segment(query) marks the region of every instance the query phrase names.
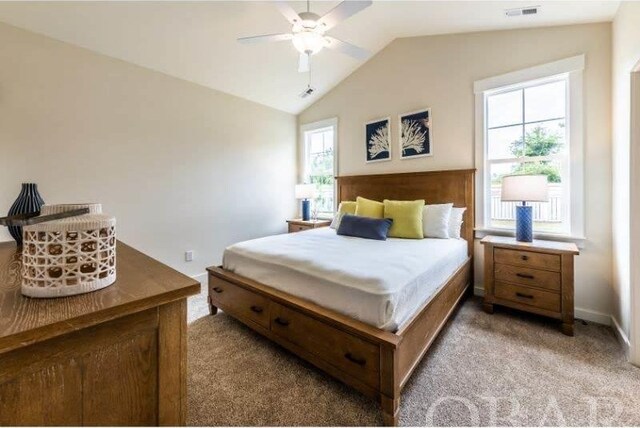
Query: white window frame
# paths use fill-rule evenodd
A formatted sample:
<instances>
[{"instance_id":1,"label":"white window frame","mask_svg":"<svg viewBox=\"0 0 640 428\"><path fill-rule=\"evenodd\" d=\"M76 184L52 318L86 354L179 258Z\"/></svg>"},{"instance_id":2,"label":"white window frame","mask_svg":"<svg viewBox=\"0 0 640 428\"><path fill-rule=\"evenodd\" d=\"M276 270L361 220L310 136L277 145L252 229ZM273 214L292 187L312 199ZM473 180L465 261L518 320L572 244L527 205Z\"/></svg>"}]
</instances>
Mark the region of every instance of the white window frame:
<instances>
[{"instance_id":1,"label":"white window frame","mask_svg":"<svg viewBox=\"0 0 640 428\"><path fill-rule=\"evenodd\" d=\"M584 203L584 154L583 131L583 75L585 60L584 54L573 57L477 81L474 83L475 103L475 165L477 170L476 179L476 237L481 238L489 234L514 235L516 231L505 229L497 229L489 227L490 222L489 187L484 184L490 182L490 172L486 166L487 152L487 139L486 130L487 126L486 109L487 96L500 90L546 80L550 80L567 75L567 113L569 153L569 187L568 191L569 231L561 234L549 233L534 233L535 239L568 240L580 243L585 240Z\"/></svg>"},{"instance_id":2,"label":"white window frame","mask_svg":"<svg viewBox=\"0 0 640 428\"><path fill-rule=\"evenodd\" d=\"M640 181L640 175L635 165L640 163L640 153L637 148L640 143L640 110L637 106L640 101L640 60L632 70L630 86L631 126L630 133L630 191L630 247L629 251L630 275L630 304L629 359L635 365L640 366L640 315L637 308L640 308L640 269L635 261L640 253L640 247L636 239L640 236L640 223L633 214L640 206L640 199L637 195L636 186Z\"/></svg>"},{"instance_id":3,"label":"white window frame","mask_svg":"<svg viewBox=\"0 0 640 428\"><path fill-rule=\"evenodd\" d=\"M299 142L299 166L300 164L299 182L303 183L307 176L307 166L306 162L307 152L305 133L312 131L315 131L327 128L333 128L333 132L334 174L334 178L338 176L338 117L328 119L300 125ZM334 180L334 201L333 212L336 213L338 203L336 199L337 193L337 184ZM325 216L319 216L319 218L323 218Z\"/></svg>"}]
</instances>

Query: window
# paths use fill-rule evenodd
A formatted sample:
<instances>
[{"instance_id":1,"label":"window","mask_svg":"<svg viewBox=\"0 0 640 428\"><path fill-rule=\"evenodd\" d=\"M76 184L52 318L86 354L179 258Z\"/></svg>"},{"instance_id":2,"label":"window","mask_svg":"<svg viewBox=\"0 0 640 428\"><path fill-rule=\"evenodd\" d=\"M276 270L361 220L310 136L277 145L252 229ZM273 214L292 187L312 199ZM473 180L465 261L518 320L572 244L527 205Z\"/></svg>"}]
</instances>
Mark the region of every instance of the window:
<instances>
[{"instance_id":1,"label":"window","mask_svg":"<svg viewBox=\"0 0 640 428\"><path fill-rule=\"evenodd\" d=\"M486 132L487 154L485 164L490 176L490 193L489 216L491 228L504 228L513 229L515 225L515 202L500 202L502 176L512 174L521 174L525 173L546 175L549 183L549 202L533 202L534 230L542 232L569 233L567 198L568 194L568 157L566 117L566 75L549 81L525 84L515 88L494 91L486 93Z\"/></svg>"},{"instance_id":2,"label":"window","mask_svg":"<svg viewBox=\"0 0 640 428\"><path fill-rule=\"evenodd\" d=\"M583 237L582 202L581 77L585 57L581 56L530 69L476 82L477 135L476 164L478 171L478 195L482 195L476 215L480 229L494 231L512 231L515 227L515 202L501 202L501 180L505 175L518 174L541 174L547 176L549 184L549 202L533 202L534 232L538 235Z\"/></svg>"},{"instance_id":3,"label":"window","mask_svg":"<svg viewBox=\"0 0 640 428\"><path fill-rule=\"evenodd\" d=\"M312 183L316 185L316 196L312 203L312 217L329 218L333 216L335 209L335 181L337 158L336 142L337 138L337 119L328 120L302 126L303 158L303 182Z\"/></svg>"}]
</instances>

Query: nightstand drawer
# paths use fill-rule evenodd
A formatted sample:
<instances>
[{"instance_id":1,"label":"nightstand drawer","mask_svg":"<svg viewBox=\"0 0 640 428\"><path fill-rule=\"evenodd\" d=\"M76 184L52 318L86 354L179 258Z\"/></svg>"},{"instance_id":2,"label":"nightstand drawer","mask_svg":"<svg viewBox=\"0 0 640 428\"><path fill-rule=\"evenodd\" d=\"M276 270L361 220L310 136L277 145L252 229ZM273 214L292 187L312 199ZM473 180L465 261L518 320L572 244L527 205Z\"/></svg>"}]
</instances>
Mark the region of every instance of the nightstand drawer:
<instances>
[{"instance_id":1,"label":"nightstand drawer","mask_svg":"<svg viewBox=\"0 0 640 428\"><path fill-rule=\"evenodd\" d=\"M521 266L557 271L560 271L561 264L559 255L551 254L546 254L528 251L499 248L495 248L494 251L494 262L498 263Z\"/></svg>"},{"instance_id":2,"label":"nightstand drawer","mask_svg":"<svg viewBox=\"0 0 640 428\"><path fill-rule=\"evenodd\" d=\"M288 228L288 232L291 233L298 232L311 229L313 227L303 225L293 224L289 224Z\"/></svg>"},{"instance_id":3,"label":"nightstand drawer","mask_svg":"<svg viewBox=\"0 0 640 428\"><path fill-rule=\"evenodd\" d=\"M308 230L324 227L330 226L331 222L330 220L321 219L311 220L307 220L295 219L293 220L287 220L288 226L288 232L293 233Z\"/></svg>"},{"instance_id":4,"label":"nightstand drawer","mask_svg":"<svg viewBox=\"0 0 640 428\"><path fill-rule=\"evenodd\" d=\"M561 290L561 277L559 272L553 272L518 266L496 263L494 266L494 274L496 281L504 281L517 284L534 287L541 288L558 292Z\"/></svg>"},{"instance_id":5,"label":"nightstand drawer","mask_svg":"<svg viewBox=\"0 0 640 428\"><path fill-rule=\"evenodd\" d=\"M560 294L506 283L496 280L494 293L497 298L528 305L555 312L560 312L561 303L560 298Z\"/></svg>"}]
</instances>

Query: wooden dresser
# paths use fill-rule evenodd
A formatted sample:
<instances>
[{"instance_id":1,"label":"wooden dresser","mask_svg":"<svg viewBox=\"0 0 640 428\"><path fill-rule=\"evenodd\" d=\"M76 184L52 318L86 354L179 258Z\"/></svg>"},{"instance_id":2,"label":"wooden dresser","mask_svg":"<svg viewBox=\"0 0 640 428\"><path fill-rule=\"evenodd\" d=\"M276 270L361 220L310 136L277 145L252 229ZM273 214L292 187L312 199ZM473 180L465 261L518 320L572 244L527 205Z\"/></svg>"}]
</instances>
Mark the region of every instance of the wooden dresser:
<instances>
[{"instance_id":1,"label":"wooden dresser","mask_svg":"<svg viewBox=\"0 0 640 428\"><path fill-rule=\"evenodd\" d=\"M513 237L487 236L480 241L485 247L484 294L484 310L492 314L494 304L505 306L546 316L561 320L561 329L564 334L573 336L574 316L574 256L580 254L574 243L535 240L531 243L518 242Z\"/></svg>"},{"instance_id":2,"label":"wooden dresser","mask_svg":"<svg viewBox=\"0 0 640 428\"><path fill-rule=\"evenodd\" d=\"M293 220L287 220L288 226L288 233L292 233L301 231L323 227L327 227L331 224L331 220L309 220L307 221L299 219Z\"/></svg>"},{"instance_id":3,"label":"wooden dresser","mask_svg":"<svg viewBox=\"0 0 640 428\"><path fill-rule=\"evenodd\" d=\"M120 242L117 247L117 282L105 289L77 296L52 299L31 299L20 295L20 253L13 243L0 243L0 425L184 425L186 416L186 297L200 292L200 283Z\"/></svg>"}]
</instances>

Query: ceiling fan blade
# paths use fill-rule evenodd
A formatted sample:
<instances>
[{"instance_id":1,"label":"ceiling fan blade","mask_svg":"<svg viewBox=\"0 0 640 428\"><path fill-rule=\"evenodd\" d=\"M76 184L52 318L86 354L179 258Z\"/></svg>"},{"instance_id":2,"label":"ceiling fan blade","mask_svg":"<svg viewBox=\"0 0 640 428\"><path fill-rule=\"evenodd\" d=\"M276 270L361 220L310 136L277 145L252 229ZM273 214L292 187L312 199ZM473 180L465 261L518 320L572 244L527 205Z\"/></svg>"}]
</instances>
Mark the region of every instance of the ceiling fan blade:
<instances>
[{"instance_id":1,"label":"ceiling fan blade","mask_svg":"<svg viewBox=\"0 0 640 428\"><path fill-rule=\"evenodd\" d=\"M350 56L359 60L365 60L369 58L370 52L365 49L359 47L330 36L325 36L325 38L328 42L326 47L340 52Z\"/></svg>"},{"instance_id":2,"label":"ceiling fan blade","mask_svg":"<svg viewBox=\"0 0 640 428\"><path fill-rule=\"evenodd\" d=\"M324 25L324 30L328 30L344 20L350 17L373 4L371 0L364 1L343 1L318 20L319 24Z\"/></svg>"},{"instance_id":3,"label":"ceiling fan blade","mask_svg":"<svg viewBox=\"0 0 640 428\"><path fill-rule=\"evenodd\" d=\"M274 42L290 40L294 37L291 33L284 33L282 34L272 34L255 36L238 38L238 42L245 44L249 44L267 42Z\"/></svg>"},{"instance_id":4,"label":"ceiling fan blade","mask_svg":"<svg viewBox=\"0 0 640 428\"><path fill-rule=\"evenodd\" d=\"M298 13L285 1L274 1L275 5L283 16L292 24L293 24L300 19Z\"/></svg>"},{"instance_id":5,"label":"ceiling fan blade","mask_svg":"<svg viewBox=\"0 0 640 428\"><path fill-rule=\"evenodd\" d=\"M309 55L305 53L301 53L299 57L299 63L298 72L302 73L307 72L309 71L310 67L310 55Z\"/></svg>"}]
</instances>

